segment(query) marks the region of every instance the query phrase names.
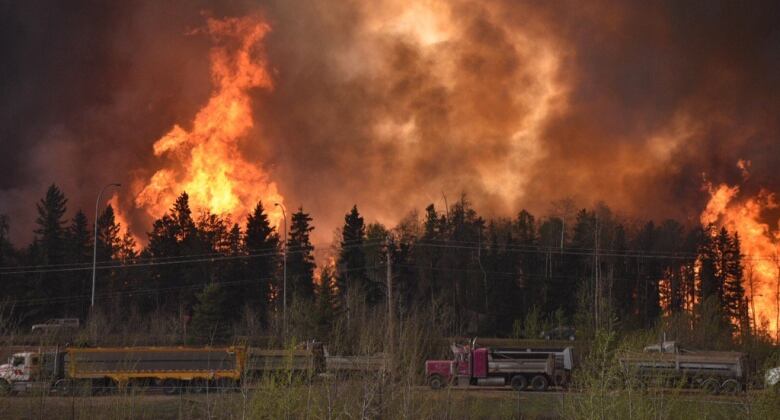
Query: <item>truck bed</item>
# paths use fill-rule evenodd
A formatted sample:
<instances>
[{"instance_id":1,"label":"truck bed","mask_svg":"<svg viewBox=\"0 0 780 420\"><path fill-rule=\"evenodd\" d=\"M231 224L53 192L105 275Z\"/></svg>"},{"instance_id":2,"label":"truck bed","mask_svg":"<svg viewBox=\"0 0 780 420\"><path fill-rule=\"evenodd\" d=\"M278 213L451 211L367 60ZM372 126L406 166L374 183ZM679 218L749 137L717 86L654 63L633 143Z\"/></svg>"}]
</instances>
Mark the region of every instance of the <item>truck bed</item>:
<instances>
[{"instance_id":1,"label":"truck bed","mask_svg":"<svg viewBox=\"0 0 780 420\"><path fill-rule=\"evenodd\" d=\"M138 347L136 348L69 348L65 357L64 367L69 376L73 378L120 377L155 377L165 373L177 374L176 376L185 376L189 373L207 373L217 376L239 377L242 369L243 359L235 348L197 348L175 347Z\"/></svg>"}]
</instances>

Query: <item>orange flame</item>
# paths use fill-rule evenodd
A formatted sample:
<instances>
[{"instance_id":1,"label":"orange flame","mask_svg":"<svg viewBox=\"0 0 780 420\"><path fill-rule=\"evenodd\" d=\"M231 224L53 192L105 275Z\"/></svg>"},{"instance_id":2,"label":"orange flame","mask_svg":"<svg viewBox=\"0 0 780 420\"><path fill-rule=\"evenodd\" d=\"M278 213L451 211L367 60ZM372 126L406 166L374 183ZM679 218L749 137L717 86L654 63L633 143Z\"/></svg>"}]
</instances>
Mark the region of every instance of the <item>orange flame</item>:
<instances>
[{"instance_id":1,"label":"orange flame","mask_svg":"<svg viewBox=\"0 0 780 420\"><path fill-rule=\"evenodd\" d=\"M136 207L142 208L151 216L157 218L162 216L181 192L188 192L192 210L208 210L217 214L234 216L241 221L259 199L268 206L271 222L278 223L281 219L281 212L271 204L284 201L277 188L259 165L248 162L243 156L239 146L254 126L249 91L254 88L273 88L264 58L258 53L258 45L270 30L270 26L255 16L220 20L209 18L205 30L216 43L210 53L213 92L207 104L196 114L190 131L175 124L170 131L155 142L153 149L156 157L166 156L169 165L155 172L140 190L135 200Z\"/></svg>"},{"instance_id":2,"label":"orange flame","mask_svg":"<svg viewBox=\"0 0 780 420\"><path fill-rule=\"evenodd\" d=\"M739 232L743 256L744 276L743 284L751 301L750 308L751 315L755 318L757 325L767 325L770 332L777 334L778 320L780 313L780 265L778 261L778 232L773 232L769 225L761 221L761 215L764 210L777 207L774 194L762 190L755 196L740 201L736 200L739 193L739 187L721 184L716 187L706 184L711 197L700 218L702 225L713 223L730 231ZM749 165L741 161L740 167L744 172Z\"/></svg>"}]
</instances>

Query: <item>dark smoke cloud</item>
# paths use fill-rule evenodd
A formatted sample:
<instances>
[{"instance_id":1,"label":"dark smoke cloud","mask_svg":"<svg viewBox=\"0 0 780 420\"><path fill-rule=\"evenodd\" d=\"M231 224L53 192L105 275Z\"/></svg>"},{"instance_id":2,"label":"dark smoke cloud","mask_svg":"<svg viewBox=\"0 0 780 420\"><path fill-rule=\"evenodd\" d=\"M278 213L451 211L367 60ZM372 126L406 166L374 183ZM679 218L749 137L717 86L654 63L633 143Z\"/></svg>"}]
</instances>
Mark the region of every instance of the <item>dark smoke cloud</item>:
<instances>
[{"instance_id":1,"label":"dark smoke cloud","mask_svg":"<svg viewBox=\"0 0 780 420\"><path fill-rule=\"evenodd\" d=\"M29 211L51 181L62 185L73 206L89 209L102 183L146 178L158 164L151 152L153 142L177 123L187 126L210 93L207 37L186 34L204 23L203 11L218 17L260 12L274 27L265 44L276 88L255 92L256 130L246 144L246 153L268 170L291 208L300 205L313 214L320 240L327 240L353 203L369 217L392 224L410 210L467 192L481 212L508 216L523 207L546 213L551 201L572 195L581 206L601 199L630 216L696 218L707 196L701 191L702 173L714 181L740 181L739 158L752 160L750 185L780 190L776 169L780 159L780 11L776 2L578 2L456 1L443 2L274 0L262 2L237 1L167 2L1 2L0 90L0 213L9 213L16 241L28 241L34 218ZM403 20L406 12L430 9L443 27L425 34L426 21ZM139 235L147 221L137 213Z\"/></svg>"}]
</instances>

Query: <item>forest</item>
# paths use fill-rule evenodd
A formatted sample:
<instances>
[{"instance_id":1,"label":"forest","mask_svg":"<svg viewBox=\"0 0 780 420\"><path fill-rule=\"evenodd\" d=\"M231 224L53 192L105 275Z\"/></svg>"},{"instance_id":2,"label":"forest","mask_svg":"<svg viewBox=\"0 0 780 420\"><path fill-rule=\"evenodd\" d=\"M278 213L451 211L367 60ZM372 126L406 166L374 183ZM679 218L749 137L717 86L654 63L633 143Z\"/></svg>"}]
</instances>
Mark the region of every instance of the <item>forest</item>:
<instances>
[{"instance_id":1,"label":"forest","mask_svg":"<svg viewBox=\"0 0 780 420\"><path fill-rule=\"evenodd\" d=\"M3 284L2 315L16 329L51 318L76 317L84 320L98 310L110 325L131 328L141 319L169 319L186 330L185 342L227 342L237 335L276 334L287 328L300 338L326 339L338 326L349 325L350 319L388 311L388 284L392 284L392 311L398 319L420 315L444 335L538 338L543 329L576 325L578 338L588 338L598 330L631 331L652 328L662 323L677 334L702 343L725 347L757 337L769 338L767 320L755 319L745 290L747 258L740 251L740 234L709 226L689 226L674 220L639 221L617 215L605 204L579 209L569 200L553 203L549 215L536 216L522 209L514 218L482 218L466 195L440 209L432 203L421 212L411 212L393 227L368 222L356 206L345 210L344 224L324 261L316 261L310 235L317 222L303 207L290 214L288 239L270 223L264 203L257 202L247 220L235 220L205 211L194 212L184 191L166 213L149 227L144 247L121 227L110 204L99 214L96 233L84 212L70 209L65 193L52 184L36 206L36 227L32 243L21 248L8 240L9 219L0 218L0 278ZM95 307L90 307L94 234L98 235Z\"/></svg>"}]
</instances>

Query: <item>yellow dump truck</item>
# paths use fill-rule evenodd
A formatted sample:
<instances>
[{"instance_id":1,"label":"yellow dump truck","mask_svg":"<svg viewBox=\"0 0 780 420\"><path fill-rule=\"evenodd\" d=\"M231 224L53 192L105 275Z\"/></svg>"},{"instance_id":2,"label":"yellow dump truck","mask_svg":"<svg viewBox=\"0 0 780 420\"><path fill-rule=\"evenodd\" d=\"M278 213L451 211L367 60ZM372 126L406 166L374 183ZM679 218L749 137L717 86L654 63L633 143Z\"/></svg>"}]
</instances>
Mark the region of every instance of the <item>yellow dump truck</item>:
<instances>
[{"instance_id":1,"label":"yellow dump truck","mask_svg":"<svg viewBox=\"0 0 780 420\"><path fill-rule=\"evenodd\" d=\"M52 387L57 392L64 395L75 393L99 393L129 386L158 387L168 394L178 393L185 389L196 393L211 387L218 389L237 386L245 369L246 349L241 347L118 347L114 348L68 348L62 351L34 352L23 352L14 354L5 365L0 366L0 393L18 392L36 388Z\"/></svg>"}]
</instances>

